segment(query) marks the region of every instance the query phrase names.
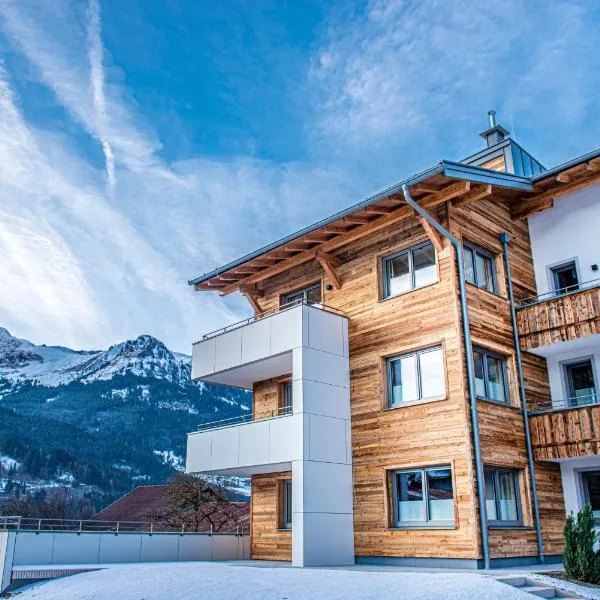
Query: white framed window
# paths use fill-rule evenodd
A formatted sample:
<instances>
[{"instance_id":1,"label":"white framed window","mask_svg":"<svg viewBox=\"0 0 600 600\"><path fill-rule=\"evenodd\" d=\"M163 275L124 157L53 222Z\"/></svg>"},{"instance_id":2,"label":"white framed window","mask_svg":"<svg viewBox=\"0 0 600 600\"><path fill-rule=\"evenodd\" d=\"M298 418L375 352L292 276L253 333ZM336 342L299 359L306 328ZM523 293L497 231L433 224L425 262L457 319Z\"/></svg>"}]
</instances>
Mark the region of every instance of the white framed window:
<instances>
[{"instance_id":1,"label":"white framed window","mask_svg":"<svg viewBox=\"0 0 600 600\"><path fill-rule=\"evenodd\" d=\"M485 468L485 493L486 511L488 523L493 526L517 526L522 524L522 519L520 501L518 471L502 468Z\"/></svg>"},{"instance_id":2,"label":"white framed window","mask_svg":"<svg viewBox=\"0 0 600 600\"><path fill-rule=\"evenodd\" d=\"M387 359L387 408L394 408L407 403L444 398L446 394L445 385L445 375L443 351L441 345L401 355Z\"/></svg>"},{"instance_id":3,"label":"white framed window","mask_svg":"<svg viewBox=\"0 0 600 600\"><path fill-rule=\"evenodd\" d=\"M463 252L465 272L465 280L481 288L497 294L497 285L494 256L493 254L474 245L464 242L463 245Z\"/></svg>"},{"instance_id":4,"label":"white framed window","mask_svg":"<svg viewBox=\"0 0 600 600\"><path fill-rule=\"evenodd\" d=\"M383 274L384 278L383 293L383 298L390 298L433 283L437 281L436 257L433 245L428 242L402 251L383 258Z\"/></svg>"},{"instance_id":5,"label":"white framed window","mask_svg":"<svg viewBox=\"0 0 600 600\"><path fill-rule=\"evenodd\" d=\"M454 524L454 506L453 487L451 466L443 466L393 471L391 475L392 481L393 518L395 527L451 526Z\"/></svg>"}]
</instances>

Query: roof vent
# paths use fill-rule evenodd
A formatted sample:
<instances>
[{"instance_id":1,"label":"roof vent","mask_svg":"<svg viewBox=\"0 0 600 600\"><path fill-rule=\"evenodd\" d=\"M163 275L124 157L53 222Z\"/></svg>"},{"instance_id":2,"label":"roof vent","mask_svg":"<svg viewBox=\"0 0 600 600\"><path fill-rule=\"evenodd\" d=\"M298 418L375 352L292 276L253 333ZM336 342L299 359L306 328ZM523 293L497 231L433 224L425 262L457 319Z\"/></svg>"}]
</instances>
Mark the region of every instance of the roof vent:
<instances>
[{"instance_id":1,"label":"roof vent","mask_svg":"<svg viewBox=\"0 0 600 600\"><path fill-rule=\"evenodd\" d=\"M505 128L500 125L497 125L495 117L496 113L494 110L490 110L488 113L490 127L479 134L486 140L488 148L493 146L503 141L507 137L509 136L509 132Z\"/></svg>"}]
</instances>

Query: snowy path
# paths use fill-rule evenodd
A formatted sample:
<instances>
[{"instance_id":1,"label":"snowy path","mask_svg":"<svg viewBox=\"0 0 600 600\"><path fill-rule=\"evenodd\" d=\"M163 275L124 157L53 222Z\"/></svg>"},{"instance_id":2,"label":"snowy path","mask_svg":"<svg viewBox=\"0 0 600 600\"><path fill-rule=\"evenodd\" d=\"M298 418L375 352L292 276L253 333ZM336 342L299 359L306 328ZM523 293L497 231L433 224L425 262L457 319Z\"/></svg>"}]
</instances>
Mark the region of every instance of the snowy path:
<instances>
[{"instance_id":1,"label":"snowy path","mask_svg":"<svg viewBox=\"0 0 600 600\"><path fill-rule=\"evenodd\" d=\"M313 600L322 598L332 600L369 599L444 600L526 600L532 596L493 580L476 574L454 573L433 573L376 572L336 569L265 568L212 563L158 563L122 566L73 576L41 584L18 595L19 600L195 600L202 598L213 600L251 599L256 600Z\"/></svg>"}]
</instances>

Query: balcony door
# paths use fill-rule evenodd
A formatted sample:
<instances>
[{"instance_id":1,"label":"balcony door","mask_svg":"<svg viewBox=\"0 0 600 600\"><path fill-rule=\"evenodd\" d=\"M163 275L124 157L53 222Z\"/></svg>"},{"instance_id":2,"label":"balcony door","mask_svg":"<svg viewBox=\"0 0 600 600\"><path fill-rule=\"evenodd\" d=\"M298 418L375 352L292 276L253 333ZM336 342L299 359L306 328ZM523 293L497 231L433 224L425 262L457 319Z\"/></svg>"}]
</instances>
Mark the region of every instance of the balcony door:
<instances>
[{"instance_id":1,"label":"balcony door","mask_svg":"<svg viewBox=\"0 0 600 600\"><path fill-rule=\"evenodd\" d=\"M573 407L577 406L593 404L597 402L597 397L593 366L590 358L565 365L565 371L568 395L568 405Z\"/></svg>"}]
</instances>

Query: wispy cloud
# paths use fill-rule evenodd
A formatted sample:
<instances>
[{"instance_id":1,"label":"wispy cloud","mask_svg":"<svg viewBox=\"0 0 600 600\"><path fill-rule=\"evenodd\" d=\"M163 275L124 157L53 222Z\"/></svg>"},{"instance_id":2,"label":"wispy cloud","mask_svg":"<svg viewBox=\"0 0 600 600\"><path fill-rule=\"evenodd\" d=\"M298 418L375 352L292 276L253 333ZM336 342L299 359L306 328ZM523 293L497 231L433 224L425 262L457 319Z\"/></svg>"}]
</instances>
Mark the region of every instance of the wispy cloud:
<instances>
[{"instance_id":1,"label":"wispy cloud","mask_svg":"<svg viewBox=\"0 0 600 600\"><path fill-rule=\"evenodd\" d=\"M115 181L115 156L107 132L109 117L107 110L105 93L103 59L104 50L101 38L101 25L100 6L98 0L90 0L89 7L88 33L89 45L90 79L92 89L93 103L96 113L98 133L105 159L107 180L111 195L114 191Z\"/></svg>"},{"instance_id":2,"label":"wispy cloud","mask_svg":"<svg viewBox=\"0 0 600 600\"><path fill-rule=\"evenodd\" d=\"M370 0L363 12L342 11L332 19L312 64L311 77L321 103L316 115L323 139L331 138L372 150L379 145L398 148L417 143L429 144L438 137L456 135L457 124L479 117L482 122L487 109L495 107L504 118L541 131L544 125L560 121L571 127L593 112L596 93L600 81L599 56L593 49L598 45L597 6L586 2L547 2L535 0L525 3L515 0L500 3L433 0Z\"/></svg>"},{"instance_id":3,"label":"wispy cloud","mask_svg":"<svg viewBox=\"0 0 600 600\"><path fill-rule=\"evenodd\" d=\"M265 243L343 205L353 182L339 171L293 163L283 164L243 157L219 160L202 157L167 165L156 152L161 147L156 134L136 111L126 87L110 78L116 71L105 67L106 51L102 43L99 4L91 0L86 12L74 12L68 3L54 2L51 11L44 6L39 14L20 4L7 1L0 24L13 46L22 53L61 106L104 149L104 176L65 132L40 128L20 106L11 74L0 70L0 194L4 200L0 214L0 251L3 257L3 284L0 288L0 322L19 335L43 342L68 344L78 347L98 347L147 331L179 350L189 351L189 343L203 332L236 320L250 311L244 301L193 293L185 280Z\"/></svg>"}]
</instances>

